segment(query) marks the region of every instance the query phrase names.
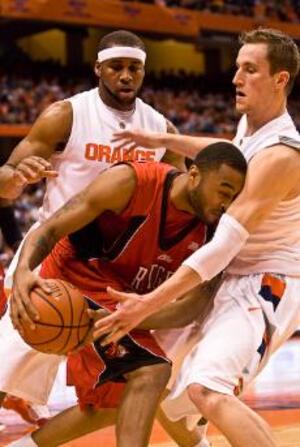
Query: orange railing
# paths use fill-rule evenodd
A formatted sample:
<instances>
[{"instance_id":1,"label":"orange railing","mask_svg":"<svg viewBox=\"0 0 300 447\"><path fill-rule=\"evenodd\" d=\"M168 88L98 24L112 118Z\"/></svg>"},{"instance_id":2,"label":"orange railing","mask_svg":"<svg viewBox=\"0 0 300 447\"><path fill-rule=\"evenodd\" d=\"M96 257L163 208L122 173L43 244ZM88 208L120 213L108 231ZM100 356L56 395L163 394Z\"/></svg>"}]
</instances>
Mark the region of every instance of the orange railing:
<instances>
[{"instance_id":1,"label":"orange railing","mask_svg":"<svg viewBox=\"0 0 300 447\"><path fill-rule=\"evenodd\" d=\"M18 125L8 124L1 124L0 127L0 138L3 137L17 137L22 138L27 135L31 126L30 125L22 124Z\"/></svg>"},{"instance_id":2,"label":"orange railing","mask_svg":"<svg viewBox=\"0 0 300 447\"><path fill-rule=\"evenodd\" d=\"M215 30L227 32L238 32L262 25L281 29L295 38L300 38L300 25L296 23L290 23L275 21L261 15L252 18L225 14L215 14L208 12L201 12L180 8L169 8L161 6L141 3L133 1L129 2L118 0L13 0L0 0L0 17L7 18L23 19L61 23L69 23L103 27L124 28L142 31L149 31L164 34L186 37L196 37L201 30Z\"/></svg>"}]
</instances>

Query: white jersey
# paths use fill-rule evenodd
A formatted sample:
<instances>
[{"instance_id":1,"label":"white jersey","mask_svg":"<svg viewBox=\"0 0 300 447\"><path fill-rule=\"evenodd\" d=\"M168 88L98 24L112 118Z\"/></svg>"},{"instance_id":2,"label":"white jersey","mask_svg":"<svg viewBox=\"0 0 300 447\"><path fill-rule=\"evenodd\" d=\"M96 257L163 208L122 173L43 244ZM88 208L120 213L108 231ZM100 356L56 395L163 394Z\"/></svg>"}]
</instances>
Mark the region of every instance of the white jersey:
<instances>
[{"instance_id":1,"label":"white jersey","mask_svg":"<svg viewBox=\"0 0 300 447\"><path fill-rule=\"evenodd\" d=\"M155 132L166 132L166 118L140 99L136 99L134 110L122 112L111 108L104 104L99 95L98 87L66 99L72 104L73 118L72 128L69 139L63 152L54 154L50 160L53 167L58 173L58 177L48 180L45 196L39 215L39 221L45 220L74 195L88 185L99 173L113 164L125 160L137 160L160 161L165 152L165 147L158 150L152 150L141 148L134 149L130 154L124 149L118 150L113 148L111 140L114 132L124 129L142 129Z\"/></svg>"},{"instance_id":2,"label":"white jersey","mask_svg":"<svg viewBox=\"0 0 300 447\"><path fill-rule=\"evenodd\" d=\"M232 274L243 275L265 272L272 272L284 274L291 276L300 276L300 195L292 200L281 201L276 208L271 214L257 229L254 233L250 235L244 247L228 267L227 271ZM249 137L245 136L247 125L247 120L244 115L239 124L238 130L233 142L240 147L243 153L248 161L259 152L265 149L278 144L285 144L300 150L300 137L288 112L285 112L283 115L269 122ZM282 177L277 181L285 181Z\"/></svg>"}]
</instances>

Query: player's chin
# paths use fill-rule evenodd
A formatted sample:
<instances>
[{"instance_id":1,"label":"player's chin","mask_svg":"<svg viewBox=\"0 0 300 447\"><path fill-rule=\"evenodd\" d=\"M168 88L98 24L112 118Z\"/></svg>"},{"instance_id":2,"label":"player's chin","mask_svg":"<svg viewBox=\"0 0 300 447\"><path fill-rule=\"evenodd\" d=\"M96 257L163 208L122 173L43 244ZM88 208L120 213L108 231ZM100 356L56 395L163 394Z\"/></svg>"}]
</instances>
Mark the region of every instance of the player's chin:
<instances>
[{"instance_id":1,"label":"player's chin","mask_svg":"<svg viewBox=\"0 0 300 447\"><path fill-rule=\"evenodd\" d=\"M236 101L235 105L236 111L242 114L247 112L247 106L244 104L238 101Z\"/></svg>"},{"instance_id":2,"label":"player's chin","mask_svg":"<svg viewBox=\"0 0 300 447\"><path fill-rule=\"evenodd\" d=\"M206 213L205 219L206 221L205 223L209 225L211 225L216 224L219 220L222 214L221 212L217 211L213 211Z\"/></svg>"}]
</instances>

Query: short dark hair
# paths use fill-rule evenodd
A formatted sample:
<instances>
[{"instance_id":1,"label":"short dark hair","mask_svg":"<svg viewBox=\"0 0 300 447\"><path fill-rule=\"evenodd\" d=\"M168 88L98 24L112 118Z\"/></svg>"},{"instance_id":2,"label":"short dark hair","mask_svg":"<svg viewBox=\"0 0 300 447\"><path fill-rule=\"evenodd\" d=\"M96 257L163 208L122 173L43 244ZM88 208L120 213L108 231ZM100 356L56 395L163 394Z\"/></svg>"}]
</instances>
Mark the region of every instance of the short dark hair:
<instances>
[{"instance_id":1,"label":"short dark hair","mask_svg":"<svg viewBox=\"0 0 300 447\"><path fill-rule=\"evenodd\" d=\"M240 44L250 44L263 43L267 45L267 54L270 67L270 71L272 75L282 70L286 71L290 74L290 78L286 88L287 95L291 92L300 67L300 57L298 47L292 38L286 34L278 30L269 28L259 28L257 29L242 33L239 39Z\"/></svg>"},{"instance_id":2,"label":"short dark hair","mask_svg":"<svg viewBox=\"0 0 300 447\"><path fill-rule=\"evenodd\" d=\"M98 52L99 51L116 46L126 46L138 48L146 52L146 48L144 42L135 34L129 31L125 30L118 30L105 35L100 41L98 48Z\"/></svg>"},{"instance_id":3,"label":"short dark hair","mask_svg":"<svg viewBox=\"0 0 300 447\"><path fill-rule=\"evenodd\" d=\"M240 150L236 146L229 142L218 142L211 144L204 149L199 152L194 160L192 164L196 165L200 171L204 171L217 170L224 164L229 166L243 174L246 174L247 170L247 162L244 156Z\"/></svg>"}]
</instances>

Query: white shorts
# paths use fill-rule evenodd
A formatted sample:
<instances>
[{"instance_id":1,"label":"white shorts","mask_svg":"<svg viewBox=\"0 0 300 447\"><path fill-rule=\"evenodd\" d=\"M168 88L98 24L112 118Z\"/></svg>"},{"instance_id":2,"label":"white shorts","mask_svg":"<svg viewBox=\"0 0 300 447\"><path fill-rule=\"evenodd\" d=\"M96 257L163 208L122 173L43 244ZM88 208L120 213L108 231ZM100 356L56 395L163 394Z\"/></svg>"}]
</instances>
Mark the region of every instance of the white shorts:
<instances>
[{"instance_id":1,"label":"white shorts","mask_svg":"<svg viewBox=\"0 0 300 447\"><path fill-rule=\"evenodd\" d=\"M48 355L34 350L23 341L19 334L13 327L9 315L7 311L0 323L0 356L1 360L0 377L0 390L2 391L24 399L36 404L46 404L56 376L58 368L62 358L55 355Z\"/></svg>"},{"instance_id":2,"label":"white shorts","mask_svg":"<svg viewBox=\"0 0 300 447\"><path fill-rule=\"evenodd\" d=\"M197 323L193 323L183 328L159 330L153 331L153 335L168 357L172 362L172 372L167 388L171 389L178 376L180 369L185 358L191 350L199 341L202 335L201 333L201 329Z\"/></svg>"},{"instance_id":3,"label":"white shorts","mask_svg":"<svg viewBox=\"0 0 300 447\"><path fill-rule=\"evenodd\" d=\"M203 335L202 329L212 310L215 296L222 282L222 276L220 275L204 287L195 289L194 293L199 294L199 299L201 299L203 304L198 309L199 314L196 317L194 322L184 327L176 329L168 329L151 331L155 338L169 358L172 362L172 373L167 388L170 389L173 385L178 375L184 359L195 345L199 342Z\"/></svg>"},{"instance_id":4,"label":"white shorts","mask_svg":"<svg viewBox=\"0 0 300 447\"><path fill-rule=\"evenodd\" d=\"M239 394L242 387L251 381L266 364L271 354L285 341L292 335L299 325L300 321L300 278L294 278L270 274L259 274L247 276L227 276L215 298L215 308L207 320L202 330L204 334L198 344L193 348L184 361L178 378L172 389L170 396L161 404L170 420L177 420L183 417L187 417L188 428L192 428L192 421L199 419L199 412L188 396L187 389L189 385L197 383L215 391L226 394Z\"/></svg>"},{"instance_id":5,"label":"white shorts","mask_svg":"<svg viewBox=\"0 0 300 447\"><path fill-rule=\"evenodd\" d=\"M0 391L5 392L37 404L46 404L55 379L59 365L62 359L61 356L43 354L33 349L22 340L17 330L15 330L10 319L9 309L0 321L0 357L1 361L0 376ZM5 278L5 287L6 291L11 290L13 274L17 264L20 252L21 246L20 246L10 265ZM39 225L35 224L29 231L31 231Z\"/></svg>"}]
</instances>

